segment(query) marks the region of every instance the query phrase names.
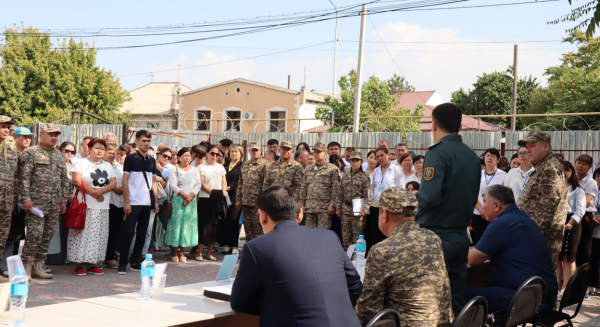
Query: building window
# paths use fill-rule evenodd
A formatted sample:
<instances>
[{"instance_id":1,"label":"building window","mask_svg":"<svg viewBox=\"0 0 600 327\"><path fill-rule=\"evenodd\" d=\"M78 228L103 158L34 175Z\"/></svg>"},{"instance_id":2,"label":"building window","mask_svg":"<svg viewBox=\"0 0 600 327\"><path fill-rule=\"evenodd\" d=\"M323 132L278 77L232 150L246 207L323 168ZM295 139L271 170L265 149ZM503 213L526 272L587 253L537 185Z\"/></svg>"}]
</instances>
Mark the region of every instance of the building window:
<instances>
[{"instance_id":1,"label":"building window","mask_svg":"<svg viewBox=\"0 0 600 327\"><path fill-rule=\"evenodd\" d=\"M241 111L237 110L226 110L225 112L226 118L231 119L226 121L225 131L228 131L237 132L241 131L240 127Z\"/></svg>"},{"instance_id":2,"label":"building window","mask_svg":"<svg viewBox=\"0 0 600 327\"><path fill-rule=\"evenodd\" d=\"M212 112L208 110L204 110L200 111L201 110L197 111L196 112L197 125L196 130L203 131L210 131L211 127L210 122Z\"/></svg>"},{"instance_id":3,"label":"building window","mask_svg":"<svg viewBox=\"0 0 600 327\"><path fill-rule=\"evenodd\" d=\"M160 129L160 123L148 122L146 124L146 128L151 129Z\"/></svg>"},{"instance_id":4,"label":"building window","mask_svg":"<svg viewBox=\"0 0 600 327\"><path fill-rule=\"evenodd\" d=\"M277 119L286 119L286 112L284 111L270 111L269 114L269 119L273 119L269 122L269 127L268 131L271 132L285 132L285 127L286 121L284 120L274 120Z\"/></svg>"}]
</instances>

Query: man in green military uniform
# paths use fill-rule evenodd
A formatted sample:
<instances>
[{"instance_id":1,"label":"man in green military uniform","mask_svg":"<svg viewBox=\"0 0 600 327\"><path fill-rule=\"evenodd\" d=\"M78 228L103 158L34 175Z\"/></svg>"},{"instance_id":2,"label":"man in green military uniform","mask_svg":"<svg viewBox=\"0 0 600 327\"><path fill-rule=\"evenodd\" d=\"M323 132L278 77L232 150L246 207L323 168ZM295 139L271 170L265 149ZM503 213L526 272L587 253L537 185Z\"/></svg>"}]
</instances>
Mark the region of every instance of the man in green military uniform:
<instances>
[{"instance_id":1,"label":"man in green military uniform","mask_svg":"<svg viewBox=\"0 0 600 327\"><path fill-rule=\"evenodd\" d=\"M293 149L293 143L286 141L280 143L279 149L280 155L280 159L274 162L269 164L262 188L264 190L272 186L279 185L283 185L292 189L297 196L298 196L304 175L304 169L299 163L292 159Z\"/></svg>"},{"instance_id":2,"label":"man in green military uniform","mask_svg":"<svg viewBox=\"0 0 600 327\"><path fill-rule=\"evenodd\" d=\"M256 205L256 201L258 196L261 191L267 171L268 162L261 157L261 148L258 142L252 142L250 145L250 155L251 159L244 162L241 167L241 173L239 179L237 193L237 200L236 205L239 210L243 210L244 216L244 230L246 234L246 241L249 241L264 234L260 223Z\"/></svg>"},{"instance_id":3,"label":"man in green military uniform","mask_svg":"<svg viewBox=\"0 0 600 327\"><path fill-rule=\"evenodd\" d=\"M340 173L338 168L334 165L326 161L327 149L325 144L318 142L313 148L315 160L315 164L309 165L306 169L305 174L300 193L300 199L303 210L305 213L305 220L306 226L313 228L330 229L332 224L332 220L331 216L336 212L335 208L338 203L341 195L340 178Z\"/></svg>"},{"instance_id":4,"label":"man in green military uniform","mask_svg":"<svg viewBox=\"0 0 600 327\"><path fill-rule=\"evenodd\" d=\"M421 228L415 223L415 214L418 204L416 197L400 187L393 187L385 190L380 196L379 227L388 238L373 246L368 255L362 294L357 302L356 309L361 324L365 325L379 311L389 308L396 310L400 315L403 326L450 326L453 317L449 281L444 260L441 241L435 233L427 229Z\"/></svg>"},{"instance_id":5,"label":"man in green military uniform","mask_svg":"<svg viewBox=\"0 0 600 327\"><path fill-rule=\"evenodd\" d=\"M16 147L14 142L7 140L10 132L10 126L14 124L10 117L0 115L0 167L3 167L0 171L0 261L2 258L6 241L9 235L12 213L15 209L18 186L18 156ZM9 280L0 274L0 283L7 283Z\"/></svg>"},{"instance_id":6,"label":"man in green military uniform","mask_svg":"<svg viewBox=\"0 0 600 327\"><path fill-rule=\"evenodd\" d=\"M434 138L437 143L430 147L425 157L421 187L416 196L418 200L419 207L416 217L417 224L434 232L440 237L452 293L452 303L455 314L459 313L465 303L463 296L466 288L466 273L468 258L469 242L467 231L474 206L477 202L479 190L481 165L478 157L473 150L463 143L461 137L458 133L462 122L462 113L459 107L449 103L438 105L432 112L432 129Z\"/></svg>"},{"instance_id":7,"label":"man in green military uniform","mask_svg":"<svg viewBox=\"0 0 600 327\"><path fill-rule=\"evenodd\" d=\"M55 124L45 124L40 127L40 141L38 145L30 147L24 151L21 157L21 168L19 172L20 194L20 200L26 213L25 219L27 223L27 240L24 247L22 256L26 271L28 276L47 279L53 276L44 272L42 268L45 261L50 240L55 231L59 215L66 212L69 193L69 183L65 161L62 153L55 147L61 132ZM40 217L32 212L33 207L40 209L44 215Z\"/></svg>"}]
</instances>

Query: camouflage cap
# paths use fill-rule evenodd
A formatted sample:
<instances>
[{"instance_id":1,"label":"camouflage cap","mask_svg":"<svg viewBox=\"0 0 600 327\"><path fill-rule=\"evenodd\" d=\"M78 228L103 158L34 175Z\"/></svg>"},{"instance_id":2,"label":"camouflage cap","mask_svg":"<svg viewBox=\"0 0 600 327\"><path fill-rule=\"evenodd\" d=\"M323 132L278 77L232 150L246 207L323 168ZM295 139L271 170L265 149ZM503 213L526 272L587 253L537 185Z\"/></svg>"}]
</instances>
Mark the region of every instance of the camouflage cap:
<instances>
[{"instance_id":1,"label":"camouflage cap","mask_svg":"<svg viewBox=\"0 0 600 327\"><path fill-rule=\"evenodd\" d=\"M350 158L349 158L350 160L354 159L358 159L362 160L362 153L357 151L350 153Z\"/></svg>"},{"instance_id":2,"label":"camouflage cap","mask_svg":"<svg viewBox=\"0 0 600 327\"><path fill-rule=\"evenodd\" d=\"M415 196L406 190L399 187L392 187L383 191L380 197L379 202L379 206L383 209L388 212L399 214L403 213L403 209L407 207L414 207L413 216L417 212L418 202Z\"/></svg>"},{"instance_id":3,"label":"camouflage cap","mask_svg":"<svg viewBox=\"0 0 600 327\"><path fill-rule=\"evenodd\" d=\"M542 132L538 131L531 131L528 135L524 140L520 140L518 141L518 145L524 147L527 143L539 141L542 141L550 143L551 142L551 138L549 134L547 133Z\"/></svg>"},{"instance_id":4,"label":"camouflage cap","mask_svg":"<svg viewBox=\"0 0 600 327\"><path fill-rule=\"evenodd\" d=\"M292 142L287 141L283 141L282 143L281 141L280 147L284 147L286 148L293 149L293 145Z\"/></svg>"},{"instance_id":5,"label":"camouflage cap","mask_svg":"<svg viewBox=\"0 0 600 327\"><path fill-rule=\"evenodd\" d=\"M0 123L4 123L15 124L15 122L9 117L4 115L0 115Z\"/></svg>"},{"instance_id":6,"label":"camouflage cap","mask_svg":"<svg viewBox=\"0 0 600 327\"><path fill-rule=\"evenodd\" d=\"M44 132L49 133L54 133L56 132L61 133L61 132L57 125L53 124L45 124L40 126L40 133Z\"/></svg>"},{"instance_id":7,"label":"camouflage cap","mask_svg":"<svg viewBox=\"0 0 600 327\"><path fill-rule=\"evenodd\" d=\"M260 144L257 142L251 142L250 145L249 144L251 151L252 149L261 150Z\"/></svg>"},{"instance_id":8,"label":"camouflage cap","mask_svg":"<svg viewBox=\"0 0 600 327\"><path fill-rule=\"evenodd\" d=\"M320 142L318 142L313 146L313 150L317 150L322 152L326 152L327 150L327 148L325 144Z\"/></svg>"}]
</instances>

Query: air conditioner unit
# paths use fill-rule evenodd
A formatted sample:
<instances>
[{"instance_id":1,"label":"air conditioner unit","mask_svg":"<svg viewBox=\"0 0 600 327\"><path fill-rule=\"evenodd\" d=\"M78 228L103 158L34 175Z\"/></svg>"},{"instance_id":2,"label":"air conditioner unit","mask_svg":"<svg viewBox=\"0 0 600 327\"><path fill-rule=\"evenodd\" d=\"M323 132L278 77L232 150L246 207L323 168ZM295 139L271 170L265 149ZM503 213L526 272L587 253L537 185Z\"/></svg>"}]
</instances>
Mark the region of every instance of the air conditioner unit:
<instances>
[{"instance_id":1,"label":"air conditioner unit","mask_svg":"<svg viewBox=\"0 0 600 327\"><path fill-rule=\"evenodd\" d=\"M244 119L253 119L254 117L254 113L245 113L244 115Z\"/></svg>"}]
</instances>

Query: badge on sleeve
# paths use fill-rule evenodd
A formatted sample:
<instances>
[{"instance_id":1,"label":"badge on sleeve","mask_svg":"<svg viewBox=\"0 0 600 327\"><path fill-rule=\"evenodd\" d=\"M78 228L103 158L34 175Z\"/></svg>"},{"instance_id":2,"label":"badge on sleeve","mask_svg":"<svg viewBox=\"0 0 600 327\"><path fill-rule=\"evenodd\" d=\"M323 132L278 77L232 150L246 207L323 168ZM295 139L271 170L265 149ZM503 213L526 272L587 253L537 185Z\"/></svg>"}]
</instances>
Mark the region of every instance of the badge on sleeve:
<instances>
[{"instance_id":1,"label":"badge on sleeve","mask_svg":"<svg viewBox=\"0 0 600 327\"><path fill-rule=\"evenodd\" d=\"M429 181L433 179L434 178L435 168L433 167L426 167L424 170L423 174L423 178L425 181Z\"/></svg>"}]
</instances>

